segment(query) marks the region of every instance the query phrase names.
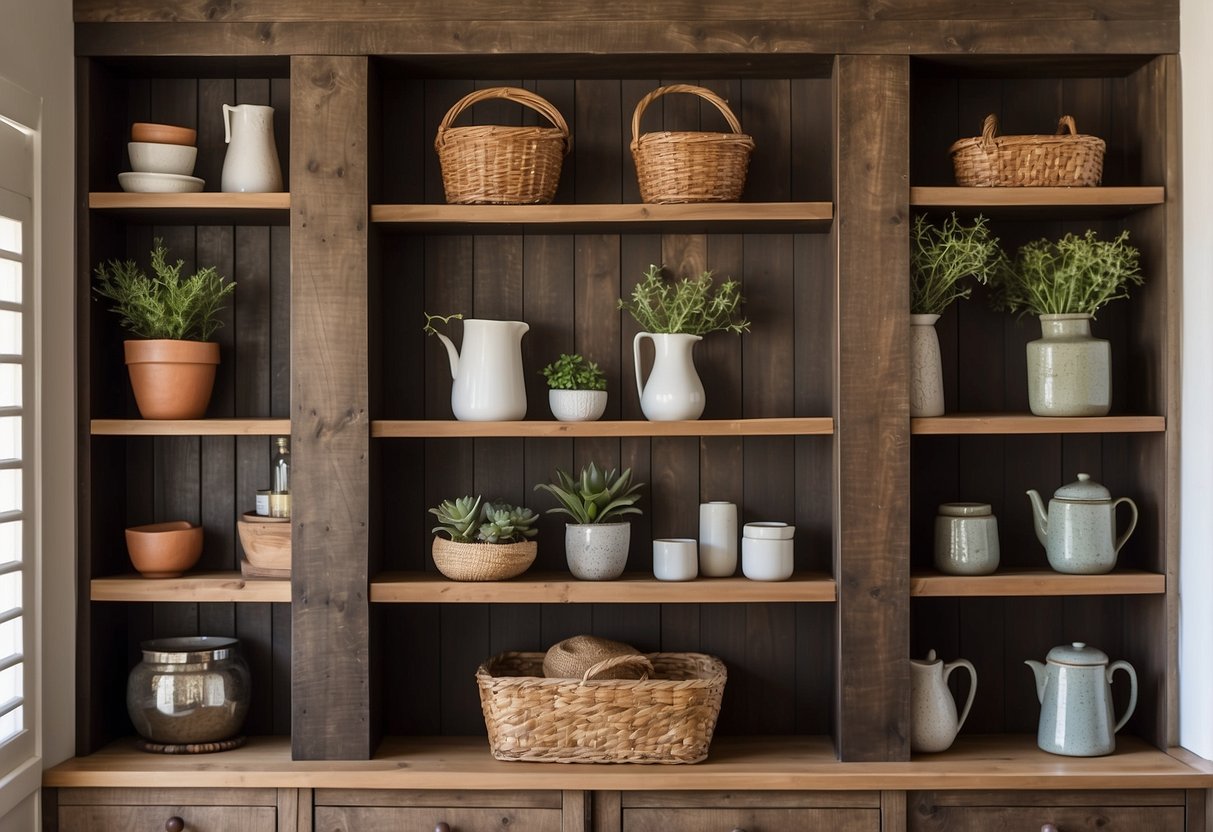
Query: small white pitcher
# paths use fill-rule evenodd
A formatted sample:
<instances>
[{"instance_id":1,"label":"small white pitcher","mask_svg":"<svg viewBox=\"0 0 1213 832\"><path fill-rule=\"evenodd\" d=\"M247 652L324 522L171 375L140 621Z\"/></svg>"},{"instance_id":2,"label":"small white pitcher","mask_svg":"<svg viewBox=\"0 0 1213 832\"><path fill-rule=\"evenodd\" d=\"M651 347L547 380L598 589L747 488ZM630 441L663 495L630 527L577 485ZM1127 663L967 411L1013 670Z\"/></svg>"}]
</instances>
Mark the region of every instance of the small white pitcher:
<instances>
[{"instance_id":1,"label":"small white pitcher","mask_svg":"<svg viewBox=\"0 0 1213 832\"><path fill-rule=\"evenodd\" d=\"M224 104L223 109L226 142L228 146L222 171L221 188L223 192L281 192L284 187L273 132L273 108L268 106L245 104L234 106Z\"/></svg>"},{"instance_id":2,"label":"small white pitcher","mask_svg":"<svg viewBox=\"0 0 1213 832\"><path fill-rule=\"evenodd\" d=\"M977 676L972 664L963 658L946 664L937 659L935 650L930 650L925 660L911 660L912 703L911 726L911 750L918 752L938 752L946 750L951 746L964 723L972 705L977 687ZM950 673L958 667L964 667L970 673L971 681L967 700L959 717L947 680Z\"/></svg>"},{"instance_id":3,"label":"small white pitcher","mask_svg":"<svg viewBox=\"0 0 1213 832\"><path fill-rule=\"evenodd\" d=\"M697 335L678 333L657 333L639 332L634 339L634 359L637 388L643 415L651 421L696 420L702 415L706 402L705 391L694 366L692 347L703 338ZM640 358L640 341L645 338L652 339L655 349L655 361L647 382L643 382Z\"/></svg>"}]
</instances>

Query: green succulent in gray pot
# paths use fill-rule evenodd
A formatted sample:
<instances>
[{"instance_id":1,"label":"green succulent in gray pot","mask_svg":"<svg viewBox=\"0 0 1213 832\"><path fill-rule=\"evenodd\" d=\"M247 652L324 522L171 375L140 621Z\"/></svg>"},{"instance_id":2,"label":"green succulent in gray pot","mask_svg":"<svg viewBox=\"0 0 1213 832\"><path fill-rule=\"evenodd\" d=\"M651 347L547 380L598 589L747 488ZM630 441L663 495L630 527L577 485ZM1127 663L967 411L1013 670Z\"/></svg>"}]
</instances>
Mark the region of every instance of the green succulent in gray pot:
<instances>
[{"instance_id":1,"label":"green succulent in gray pot","mask_svg":"<svg viewBox=\"0 0 1213 832\"><path fill-rule=\"evenodd\" d=\"M626 567L630 536L630 523L618 518L643 513L637 505L644 484L633 482L631 468L617 474L617 469L604 470L591 461L576 478L561 470L556 470L556 482L539 484L534 488L545 491L555 497L559 504L547 513L564 513L573 521L566 524L566 556L570 570L576 578L584 580L612 580L618 578Z\"/></svg>"}]
</instances>

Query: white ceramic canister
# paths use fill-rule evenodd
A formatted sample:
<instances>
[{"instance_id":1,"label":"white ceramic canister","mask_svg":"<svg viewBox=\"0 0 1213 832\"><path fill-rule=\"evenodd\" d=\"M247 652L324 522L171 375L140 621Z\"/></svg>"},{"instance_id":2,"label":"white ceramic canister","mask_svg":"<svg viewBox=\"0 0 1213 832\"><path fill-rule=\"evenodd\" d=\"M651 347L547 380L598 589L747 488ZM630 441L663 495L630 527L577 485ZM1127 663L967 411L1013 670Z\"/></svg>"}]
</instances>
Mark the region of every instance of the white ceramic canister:
<instances>
[{"instance_id":1,"label":"white ceramic canister","mask_svg":"<svg viewBox=\"0 0 1213 832\"><path fill-rule=\"evenodd\" d=\"M794 569L794 545L793 540L795 527L781 522L758 522L746 524L743 529L742 548L742 573L751 580L768 581L781 581L790 578Z\"/></svg>"},{"instance_id":2,"label":"white ceramic canister","mask_svg":"<svg viewBox=\"0 0 1213 832\"><path fill-rule=\"evenodd\" d=\"M939 571L951 575L986 575L995 572L999 566L1000 552L996 518L989 504L979 503L958 502L940 504L935 524L934 564Z\"/></svg>"},{"instance_id":3,"label":"white ceramic canister","mask_svg":"<svg viewBox=\"0 0 1213 832\"><path fill-rule=\"evenodd\" d=\"M654 539L653 544L653 571L656 579L666 581L686 581L696 579L698 572L698 556L696 540L688 538L675 538L671 539Z\"/></svg>"},{"instance_id":4,"label":"white ceramic canister","mask_svg":"<svg viewBox=\"0 0 1213 832\"><path fill-rule=\"evenodd\" d=\"M736 504L725 501L715 501L700 504L699 515L699 572L706 577L732 577L736 571L738 558L738 516Z\"/></svg>"}]
</instances>

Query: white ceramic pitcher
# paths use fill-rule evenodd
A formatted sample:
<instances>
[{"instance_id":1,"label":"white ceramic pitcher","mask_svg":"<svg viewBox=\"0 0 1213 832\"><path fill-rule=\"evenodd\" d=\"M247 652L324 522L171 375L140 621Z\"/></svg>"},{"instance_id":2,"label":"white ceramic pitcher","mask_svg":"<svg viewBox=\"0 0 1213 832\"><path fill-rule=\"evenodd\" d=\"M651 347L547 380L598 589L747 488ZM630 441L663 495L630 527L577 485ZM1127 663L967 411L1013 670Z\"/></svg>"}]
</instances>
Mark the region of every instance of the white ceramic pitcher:
<instances>
[{"instance_id":1,"label":"white ceramic pitcher","mask_svg":"<svg viewBox=\"0 0 1213 832\"><path fill-rule=\"evenodd\" d=\"M462 354L444 334L435 333L447 349L454 381L452 392L452 409L456 419L466 421L509 421L525 419L527 403L521 351L521 338L530 328L525 322L476 319L463 320Z\"/></svg>"},{"instance_id":2,"label":"white ceramic pitcher","mask_svg":"<svg viewBox=\"0 0 1213 832\"><path fill-rule=\"evenodd\" d=\"M705 391L694 366L692 350L695 343L702 340L702 336L680 333L657 333L639 332L634 339L634 362L637 387L642 411L647 419L653 421L696 420L702 415L706 402ZM655 349L655 361L647 382L643 382L640 358L640 341L645 338L652 339Z\"/></svg>"},{"instance_id":3,"label":"white ceramic pitcher","mask_svg":"<svg viewBox=\"0 0 1213 832\"><path fill-rule=\"evenodd\" d=\"M279 192L283 190L282 176L273 133L273 108L268 106L245 104L234 106L224 104L223 109L226 142L228 146L222 171L221 188L223 192Z\"/></svg>"}]
</instances>

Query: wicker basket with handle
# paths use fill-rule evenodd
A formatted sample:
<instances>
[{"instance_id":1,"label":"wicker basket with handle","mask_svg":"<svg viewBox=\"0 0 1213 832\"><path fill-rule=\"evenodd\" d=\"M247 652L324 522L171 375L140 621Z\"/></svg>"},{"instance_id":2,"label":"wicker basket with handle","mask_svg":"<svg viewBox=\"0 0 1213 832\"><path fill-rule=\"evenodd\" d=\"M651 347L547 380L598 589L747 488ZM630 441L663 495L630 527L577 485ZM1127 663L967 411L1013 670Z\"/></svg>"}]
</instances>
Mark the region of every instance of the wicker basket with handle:
<instances>
[{"instance_id":1,"label":"wicker basket with handle","mask_svg":"<svg viewBox=\"0 0 1213 832\"><path fill-rule=\"evenodd\" d=\"M581 679L542 678L543 653L502 653L481 665L476 675L491 751L495 759L569 763L632 763L665 764L694 763L706 759L718 716L727 675L724 664L717 658L697 653L662 653L614 656L589 668ZM595 680L595 674L626 664L642 665L651 664L651 675L637 680Z\"/></svg>"},{"instance_id":2,"label":"wicker basket with handle","mask_svg":"<svg viewBox=\"0 0 1213 832\"><path fill-rule=\"evenodd\" d=\"M1060 118L1056 135L995 136L998 126L997 116L990 114L984 119L982 136L958 140L950 147L957 185L982 187L1033 186L1094 186L1100 184L1106 142L1098 137L1078 134L1074 120L1069 114Z\"/></svg>"},{"instance_id":3,"label":"wicker basket with handle","mask_svg":"<svg viewBox=\"0 0 1213 832\"><path fill-rule=\"evenodd\" d=\"M534 204L551 202L557 188L563 160L571 148L571 138L567 124L557 109L545 99L527 90L513 87L495 87L476 91L460 99L445 115L437 130L435 147L439 155L447 203L456 204ZM464 110L481 101L500 98L516 102L537 111L552 123L553 127L527 126L474 126L452 127L453 122Z\"/></svg>"},{"instance_id":4,"label":"wicker basket with handle","mask_svg":"<svg viewBox=\"0 0 1213 832\"><path fill-rule=\"evenodd\" d=\"M739 199L744 188L750 155L755 145L753 138L741 132L740 123L725 101L708 89L694 85L676 84L657 88L640 100L633 114L631 149L636 167L641 198L647 203L731 202ZM670 93L694 94L714 105L724 116L731 129L731 133L661 131L639 135L640 121L645 110L655 99Z\"/></svg>"}]
</instances>

